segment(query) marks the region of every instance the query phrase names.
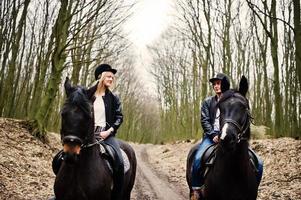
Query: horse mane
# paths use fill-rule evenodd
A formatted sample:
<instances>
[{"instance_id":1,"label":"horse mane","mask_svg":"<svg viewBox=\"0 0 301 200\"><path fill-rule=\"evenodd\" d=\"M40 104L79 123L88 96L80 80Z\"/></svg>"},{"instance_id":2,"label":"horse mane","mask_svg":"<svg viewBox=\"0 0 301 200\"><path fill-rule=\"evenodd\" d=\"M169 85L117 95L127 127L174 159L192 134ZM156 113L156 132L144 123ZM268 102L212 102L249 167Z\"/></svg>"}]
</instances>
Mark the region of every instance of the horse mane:
<instances>
[{"instance_id":1,"label":"horse mane","mask_svg":"<svg viewBox=\"0 0 301 200\"><path fill-rule=\"evenodd\" d=\"M220 101L219 99L219 104L225 101L229 98L234 97L238 98L248 109L250 108L249 105L249 100L241 94L239 92L237 89L230 89L226 91L222 94Z\"/></svg>"},{"instance_id":2,"label":"horse mane","mask_svg":"<svg viewBox=\"0 0 301 200\"><path fill-rule=\"evenodd\" d=\"M85 89L79 86L74 89L76 90L72 92L67 99L65 105L71 105L79 107L84 113L86 116L91 117L91 104L87 96Z\"/></svg>"}]
</instances>

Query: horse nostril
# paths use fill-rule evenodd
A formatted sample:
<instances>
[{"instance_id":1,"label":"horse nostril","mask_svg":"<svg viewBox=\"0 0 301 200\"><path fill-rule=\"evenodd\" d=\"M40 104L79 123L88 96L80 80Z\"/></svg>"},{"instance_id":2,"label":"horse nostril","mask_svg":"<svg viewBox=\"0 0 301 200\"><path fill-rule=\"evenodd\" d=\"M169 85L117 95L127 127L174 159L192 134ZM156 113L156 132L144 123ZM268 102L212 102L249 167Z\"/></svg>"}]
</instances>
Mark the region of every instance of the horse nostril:
<instances>
[{"instance_id":1,"label":"horse nostril","mask_svg":"<svg viewBox=\"0 0 301 200\"><path fill-rule=\"evenodd\" d=\"M232 143L236 143L237 139L237 135L236 134L232 134L231 137L231 143L234 142Z\"/></svg>"},{"instance_id":2,"label":"horse nostril","mask_svg":"<svg viewBox=\"0 0 301 200\"><path fill-rule=\"evenodd\" d=\"M230 145L235 145L236 144L236 140L234 138L230 140Z\"/></svg>"},{"instance_id":3,"label":"horse nostril","mask_svg":"<svg viewBox=\"0 0 301 200\"><path fill-rule=\"evenodd\" d=\"M80 154L81 149L80 145L76 145L72 144L74 145L70 144L72 145L68 144L64 144L63 147L63 151L66 153L72 153L78 155Z\"/></svg>"},{"instance_id":4,"label":"horse nostril","mask_svg":"<svg viewBox=\"0 0 301 200\"><path fill-rule=\"evenodd\" d=\"M221 138L221 142L223 146L230 148L231 148L236 144L237 138L236 134L230 133L232 132L228 132L226 133L225 133L223 138Z\"/></svg>"}]
</instances>

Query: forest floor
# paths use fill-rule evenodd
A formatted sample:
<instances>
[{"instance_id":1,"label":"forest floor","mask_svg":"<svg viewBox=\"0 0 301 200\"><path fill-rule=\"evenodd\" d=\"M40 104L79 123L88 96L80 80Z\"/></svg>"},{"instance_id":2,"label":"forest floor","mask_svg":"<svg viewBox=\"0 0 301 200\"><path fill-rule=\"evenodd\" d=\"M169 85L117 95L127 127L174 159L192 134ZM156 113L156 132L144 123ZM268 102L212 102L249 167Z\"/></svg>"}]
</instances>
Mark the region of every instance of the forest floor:
<instances>
[{"instance_id":1,"label":"forest floor","mask_svg":"<svg viewBox=\"0 0 301 200\"><path fill-rule=\"evenodd\" d=\"M61 147L58 134L48 133L48 144L43 143L30 135L23 121L17 120L0 118L0 200L26 200L28 199L43 200L47 199L53 195L53 185L55 177L52 171L51 166L52 157L58 152ZM186 158L189 150L194 143L178 142L173 144L158 145L144 144L131 144L134 148L137 156L138 166L135 186L132 195L132 200L163 200L168 199L181 200L188 199L188 189L185 178ZM258 197L259 200L297 200L301 199L301 141L288 138L275 139L251 140L251 146L260 156L264 161L264 172L262 181L259 188Z\"/></svg>"}]
</instances>

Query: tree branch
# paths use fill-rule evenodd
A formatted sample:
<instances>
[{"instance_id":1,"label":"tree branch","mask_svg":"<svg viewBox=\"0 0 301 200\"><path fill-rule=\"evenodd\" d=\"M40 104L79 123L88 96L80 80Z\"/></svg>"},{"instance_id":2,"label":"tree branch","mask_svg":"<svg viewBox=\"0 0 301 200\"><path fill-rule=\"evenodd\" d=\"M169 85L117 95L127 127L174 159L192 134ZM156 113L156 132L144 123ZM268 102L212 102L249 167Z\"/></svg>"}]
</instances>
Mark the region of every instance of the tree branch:
<instances>
[{"instance_id":1,"label":"tree branch","mask_svg":"<svg viewBox=\"0 0 301 200\"><path fill-rule=\"evenodd\" d=\"M272 19L281 21L282 22L295 32L294 26L293 28L288 22L287 22L282 19L277 17L273 17L269 15L264 12L256 5L251 2L252 1L246 0L247 3L251 10L259 17L258 13L256 12L254 8L255 8L259 11L258 12Z\"/></svg>"}]
</instances>

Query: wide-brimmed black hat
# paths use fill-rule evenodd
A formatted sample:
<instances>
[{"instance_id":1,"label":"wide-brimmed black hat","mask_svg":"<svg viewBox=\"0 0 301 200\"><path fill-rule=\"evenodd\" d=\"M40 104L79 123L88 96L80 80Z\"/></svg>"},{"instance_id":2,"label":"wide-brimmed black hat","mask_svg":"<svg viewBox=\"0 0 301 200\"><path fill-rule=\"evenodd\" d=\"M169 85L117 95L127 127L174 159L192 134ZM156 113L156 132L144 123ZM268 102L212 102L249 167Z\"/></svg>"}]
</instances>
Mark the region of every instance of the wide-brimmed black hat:
<instances>
[{"instance_id":1,"label":"wide-brimmed black hat","mask_svg":"<svg viewBox=\"0 0 301 200\"><path fill-rule=\"evenodd\" d=\"M213 78L209 79L209 82L213 83L215 80L223 80L224 77L229 84L230 82L230 81L227 75L222 73L217 73Z\"/></svg>"},{"instance_id":2,"label":"wide-brimmed black hat","mask_svg":"<svg viewBox=\"0 0 301 200\"><path fill-rule=\"evenodd\" d=\"M114 75L117 71L117 70L112 68L109 64L100 64L95 70L95 80L97 80L100 74L102 74L104 72L112 72Z\"/></svg>"}]
</instances>

